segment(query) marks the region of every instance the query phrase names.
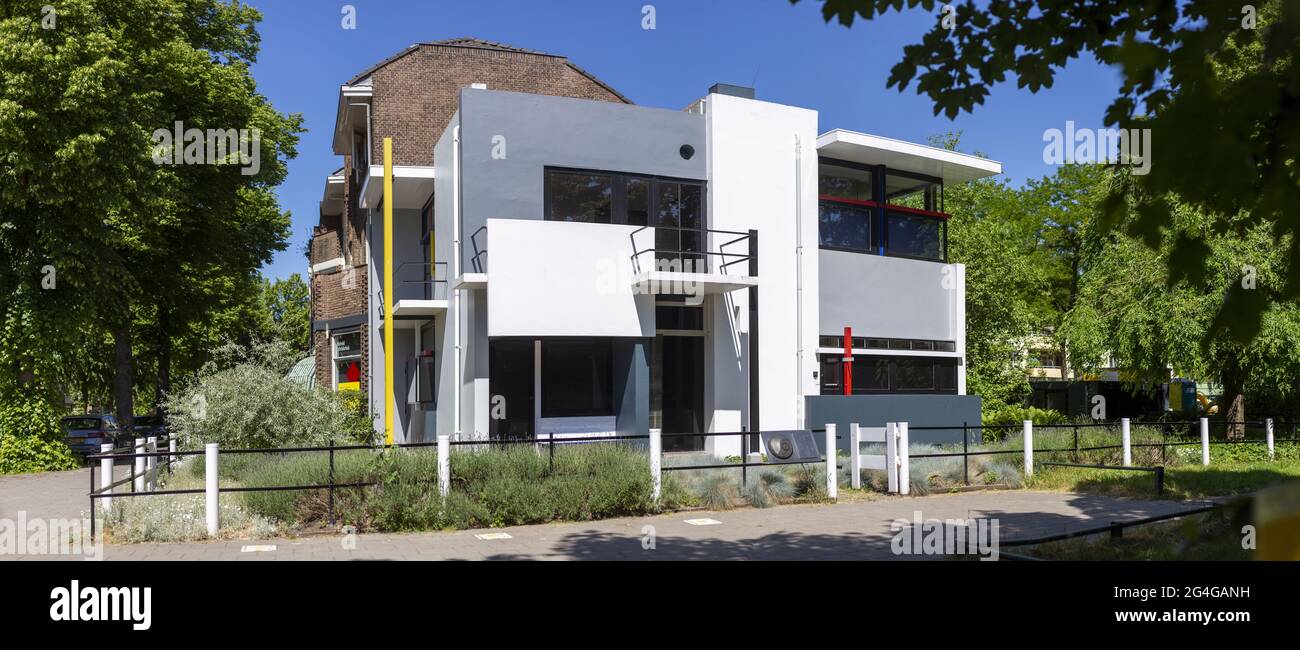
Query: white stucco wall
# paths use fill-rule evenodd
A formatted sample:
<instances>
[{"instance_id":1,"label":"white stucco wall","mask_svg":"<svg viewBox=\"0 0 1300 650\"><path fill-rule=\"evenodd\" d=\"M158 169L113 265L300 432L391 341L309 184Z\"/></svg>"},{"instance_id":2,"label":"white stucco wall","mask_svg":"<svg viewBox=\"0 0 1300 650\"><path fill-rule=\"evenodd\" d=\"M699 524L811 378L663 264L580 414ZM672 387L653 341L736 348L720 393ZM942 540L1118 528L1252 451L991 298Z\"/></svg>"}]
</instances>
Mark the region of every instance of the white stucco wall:
<instances>
[{"instance_id":1,"label":"white stucco wall","mask_svg":"<svg viewBox=\"0 0 1300 650\"><path fill-rule=\"evenodd\" d=\"M816 393L816 344L818 312L816 111L712 93L705 101L709 143L709 228L759 232L759 428L765 430L802 428L803 395ZM736 431L749 424L747 371L749 343L748 292L738 291L713 299L709 321L710 338L706 353L706 405L709 431ZM709 438L709 448L716 453L738 453L740 438Z\"/></svg>"},{"instance_id":2,"label":"white stucco wall","mask_svg":"<svg viewBox=\"0 0 1300 650\"><path fill-rule=\"evenodd\" d=\"M529 220L488 219L487 237L490 260L488 276L488 336L562 336L651 337L655 335L653 295L633 293L632 246L629 236L637 226ZM654 232L646 231L651 242Z\"/></svg>"}]
</instances>

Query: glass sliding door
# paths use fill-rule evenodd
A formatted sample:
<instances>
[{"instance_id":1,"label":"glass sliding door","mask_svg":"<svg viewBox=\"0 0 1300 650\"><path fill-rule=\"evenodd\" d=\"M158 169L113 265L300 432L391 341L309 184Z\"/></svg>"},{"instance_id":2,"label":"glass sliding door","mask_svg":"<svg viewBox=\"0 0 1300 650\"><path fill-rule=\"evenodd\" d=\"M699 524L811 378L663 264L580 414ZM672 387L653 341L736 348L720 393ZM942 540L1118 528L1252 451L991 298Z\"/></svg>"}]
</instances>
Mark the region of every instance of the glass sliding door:
<instances>
[{"instance_id":1,"label":"glass sliding door","mask_svg":"<svg viewBox=\"0 0 1300 650\"><path fill-rule=\"evenodd\" d=\"M704 249L703 185L696 183L657 180L654 185L655 208L651 225L657 227L656 238L657 259L661 270L706 272Z\"/></svg>"}]
</instances>

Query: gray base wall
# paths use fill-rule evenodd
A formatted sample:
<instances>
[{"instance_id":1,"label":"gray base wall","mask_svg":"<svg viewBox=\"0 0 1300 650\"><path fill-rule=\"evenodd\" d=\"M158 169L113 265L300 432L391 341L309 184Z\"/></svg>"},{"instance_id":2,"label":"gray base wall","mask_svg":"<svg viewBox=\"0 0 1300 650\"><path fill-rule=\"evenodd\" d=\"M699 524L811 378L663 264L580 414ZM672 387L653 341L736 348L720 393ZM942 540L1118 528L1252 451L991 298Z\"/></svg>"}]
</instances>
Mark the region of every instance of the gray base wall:
<instances>
[{"instance_id":1,"label":"gray base wall","mask_svg":"<svg viewBox=\"0 0 1300 650\"><path fill-rule=\"evenodd\" d=\"M864 427L883 427L888 422L909 422L909 442L925 444L960 444L962 440L962 424L979 425L981 420L982 397L966 395L892 395L806 396L806 424L809 429L822 429L826 423L835 423L839 437L837 448L847 453L850 445L848 436L849 424L855 422ZM938 430L915 430L927 426L951 426L956 428ZM970 435L972 443L980 440L980 431L972 428ZM824 436L816 435L820 451L824 454Z\"/></svg>"}]
</instances>

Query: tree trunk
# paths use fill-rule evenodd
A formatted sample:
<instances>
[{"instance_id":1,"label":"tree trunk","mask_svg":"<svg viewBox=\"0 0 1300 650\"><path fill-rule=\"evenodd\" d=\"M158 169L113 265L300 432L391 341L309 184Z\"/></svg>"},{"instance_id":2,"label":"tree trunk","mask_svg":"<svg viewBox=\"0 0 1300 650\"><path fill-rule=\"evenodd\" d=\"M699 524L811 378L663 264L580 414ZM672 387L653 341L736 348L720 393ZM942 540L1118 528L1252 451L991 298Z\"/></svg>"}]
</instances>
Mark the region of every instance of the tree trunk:
<instances>
[{"instance_id":1,"label":"tree trunk","mask_svg":"<svg viewBox=\"0 0 1300 650\"><path fill-rule=\"evenodd\" d=\"M158 366L158 373L156 386L155 407L158 413L162 414L162 405L165 395L170 392L170 368L172 347L170 337L169 309L161 304L158 309L158 356L157 360Z\"/></svg>"},{"instance_id":2,"label":"tree trunk","mask_svg":"<svg viewBox=\"0 0 1300 650\"><path fill-rule=\"evenodd\" d=\"M1231 440L1237 440L1245 438L1245 424L1246 416L1244 404L1244 379L1236 354L1231 354L1224 360L1222 375L1222 383L1223 393L1221 397L1221 404L1228 403L1228 408L1225 418L1225 436Z\"/></svg>"},{"instance_id":3,"label":"tree trunk","mask_svg":"<svg viewBox=\"0 0 1300 650\"><path fill-rule=\"evenodd\" d=\"M131 324L129 320L125 324L119 325L113 329L114 347L114 389L115 409L119 425L124 433L133 431L133 390L134 386L132 348Z\"/></svg>"}]
</instances>

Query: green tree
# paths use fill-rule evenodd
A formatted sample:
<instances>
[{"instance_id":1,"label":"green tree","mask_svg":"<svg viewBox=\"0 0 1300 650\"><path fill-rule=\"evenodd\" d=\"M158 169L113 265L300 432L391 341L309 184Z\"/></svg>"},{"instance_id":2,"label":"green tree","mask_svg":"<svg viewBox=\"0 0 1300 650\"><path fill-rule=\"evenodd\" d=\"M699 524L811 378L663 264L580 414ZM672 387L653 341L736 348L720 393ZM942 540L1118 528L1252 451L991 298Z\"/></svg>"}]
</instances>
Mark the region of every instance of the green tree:
<instances>
[{"instance_id":1,"label":"green tree","mask_svg":"<svg viewBox=\"0 0 1300 650\"><path fill-rule=\"evenodd\" d=\"M984 102L994 85L1015 77L1017 86L1035 92L1052 86L1056 72L1084 53L1120 72L1122 84L1104 119L1109 126L1151 129L1150 173L1123 177L1105 203L1101 228L1121 226L1151 249L1173 246L1164 258L1172 278L1204 283L1212 248L1200 232L1167 244L1165 233L1178 230L1170 206L1175 200L1208 216L1210 234L1232 230L1242 238L1263 226L1278 242L1287 242L1286 272L1276 285L1261 288L1262 299L1239 299L1214 305L1224 333L1243 343L1262 333L1270 303L1300 296L1300 250L1296 243L1296 197L1300 182L1296 145L1300 138L1300 1L1271 0L1247 6L1230 0L1003 0L981 5L964 0L946 22L936 13L933 28L916 44L904 46L902 60L893 67L887 85L904 91L912 82L934 102L934 110L951 118ZM943 3L933 0L822 0L823 18L846 26L906 7L933 12Z\"/></svg>"},{"instance_id":2,"label":"green tree","mask_svg":"<svg viewBox=\"0 0 1300 650\"><path fill-rule=\"evenodd\" d=\"M172 334L203 318L217 289L246 277L286 243L289 217L278 208L272 189L284 179L286 158L293 157L302 118L278 114L257 91L249 70L260 43L255 27L261 16L248 6L216 0L66 0L57 4L53 25L43 25L43 1L27 0L0 5L0 147L6 163L0 167L0 277L13 292L27 291L33 312L54 317L54 329L67 333L92 322L112 334L114 399L120 421L129 427L134 411L134 323L151 312L157 329L159 385L168 385ZM179 122L187 129L256 129L261 135L255 158L261 162L256 174L246 174L230 157L176 166L156 162L155 133ZM58 279L54 287L41 286L45 268L54 268Z\"/></svg>"},{"instance_id":3,"label":"green tree","mask_svg":"<svg viewBox=\"0 0 1300 650\"><path fill-rule=\"evenodd\" d=\"M949 257L952 262L966 264L966 344L967 392L984 398L988 410L1023 401L1029 390L1027 379L1017 362L1023 351L1023 341L1037 326L1035 302L1047 291L1047 275L1041 271L1042 258L1036 254L1035 236L1037 223L1027 210L1021 192L1010 186L1006 179L988 178L944 188L944 209L953 215L949 224ZM961 135L950 133L930 139L934 145L956 151Z\"/></svg>"},{"instance_id":4,"label":"green tree","mask_svg":"<svg viewBox=\"0 0 1300 650\"><path fill-rule=\"evenodd\" d=\"M1271 227L1257 223L1240 231L1241 223L1216 233L1216 220L1187 205L1174 203L1168 211L1174 216L1174 229L1165 233L1154 250L1136 236L1119 231L1091 231L1085 246L1088 269L1081 282L1080 298L1064 323L1082 366L1094 365L1109 352L1126 368L1138 373L1135 379L1158 383L1169 370L1179 375L1207 379L1221 384L1229 422L1245 421L1246 394L1295 400L1300 374L1300 303L1272 299L1264 288L1284 282L1290 241L1277 241ZM1241 308L1243 302L1262 313L1260 333L1245 344L1222 334L1227 326L1221 312ZM1189 276L1170 272L1170 257L1179 255L1178 240L1191 236L1207 243L1201 272ZM1236 426L1233 434L1242 435L1242 427Z\"/></svg>"}]
</instances>

